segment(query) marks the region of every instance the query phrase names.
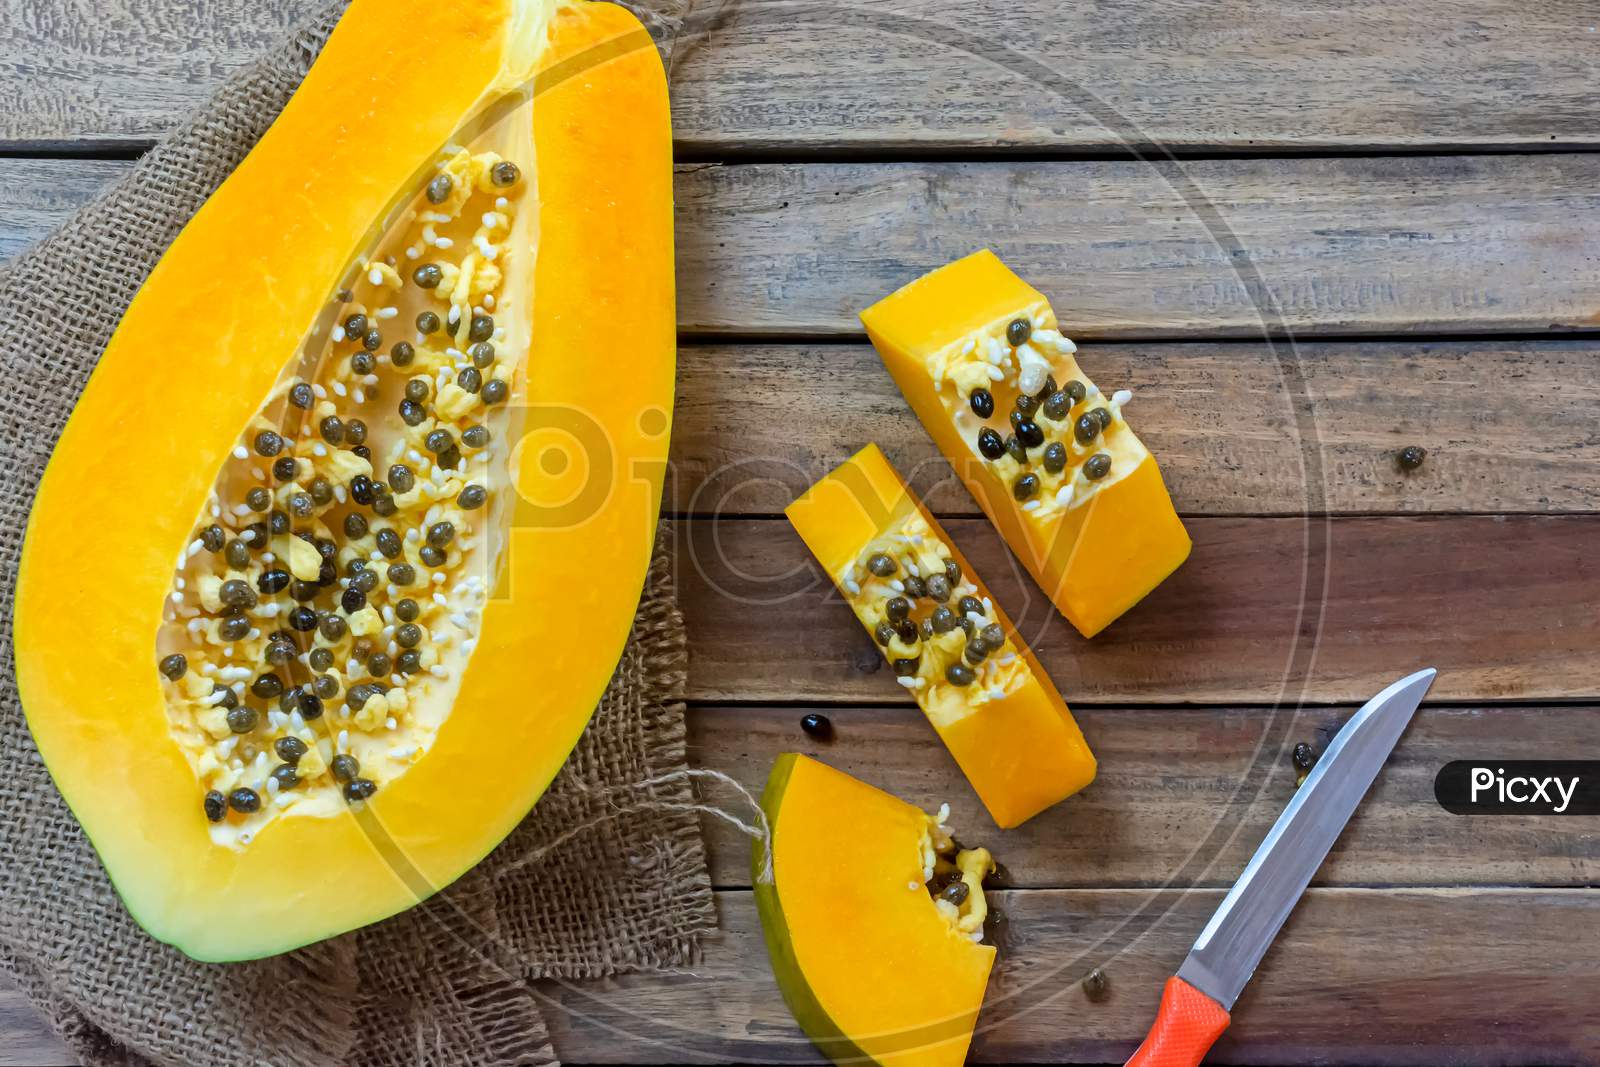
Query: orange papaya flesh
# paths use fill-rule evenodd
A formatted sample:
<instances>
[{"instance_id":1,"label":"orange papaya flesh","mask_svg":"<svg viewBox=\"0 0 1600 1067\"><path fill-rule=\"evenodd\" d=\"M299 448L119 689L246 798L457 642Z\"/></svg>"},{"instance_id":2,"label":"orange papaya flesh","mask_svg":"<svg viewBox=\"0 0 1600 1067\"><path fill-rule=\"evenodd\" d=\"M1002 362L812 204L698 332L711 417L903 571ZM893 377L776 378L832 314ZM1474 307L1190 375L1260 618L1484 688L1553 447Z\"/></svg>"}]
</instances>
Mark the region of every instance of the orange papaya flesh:
<instances>
[{"instance_id":1,"label":"orange papaya flesh","mask_svg":"<svg viewBox=\"0 0 1600 1067\"><path fill-rule=\"evenodd\" d=\"M963 555L911 493L876 445L868 445L786 508L787 517L894 669L897 682L917 701L995 821L1002 829L1015 826L1089 784L1097 764L1065 702Z\"/></svg>"},{"instance_id":2,"label":"orange papaya flesh","mask_svg":"<svg viewBox=\"0 0 1600 1067\"><path fill-rule=\"evenodd\" d=\"M808 757L787 753L776 760L761 801L771 832L771 872L763 842L752 851L755 898L774 973L790 1011L819 1049L836 1063L868 1062L905 1067L943 1067L964 1061L996 954L983 940L987 907L982 880L996 869L987 849L958 850L941 815L932 815Z\"/></svg>"},{"instance_id":3,"label":"orange papaya flesh","mask_svg":"<svg viewBox=\"0 0 1600 1067\"><path fill-rule=\"evenodd\" d=\"M647 33L623 7L580 0L354 0L282 115L177 238L128 308L57 445L30 516L15 605L18 684L37 747L135 919L155 936L204 961L240 960L281 952L397 913L451 883L503 838L544 792L592 714L626 640L650 556L670 428L675 356L669 120L664 73ZM598 374L588 359L604 337L614 373Z\"/></svg>"},{"instance_id":4,"label":"orange papaya flesh","mask_svg":"<svg viewBox=\"0 0 1600 1067\"><path fill-rule=\"evenodd\" d=\"M1087 638L1095 635L1151 592L1187 558L1192 543L1175 511L1156 462L1122 415L1131 394L1122 390L1108 397L1085 375L1046 298L1009 270L993 253L985 249L929 273L868 308L860 316L887 369L959 477L1058 610Z\"/></svg>"}]
</instances>

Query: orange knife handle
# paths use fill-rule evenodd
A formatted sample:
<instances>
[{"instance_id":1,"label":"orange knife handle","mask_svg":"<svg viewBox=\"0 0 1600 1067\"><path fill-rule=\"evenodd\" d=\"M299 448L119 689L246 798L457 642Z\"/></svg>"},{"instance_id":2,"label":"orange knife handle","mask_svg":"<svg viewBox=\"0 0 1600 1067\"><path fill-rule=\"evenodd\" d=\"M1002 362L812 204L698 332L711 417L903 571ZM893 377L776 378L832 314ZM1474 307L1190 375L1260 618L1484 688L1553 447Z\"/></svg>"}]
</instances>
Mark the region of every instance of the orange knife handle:
<instances>
[{"instance_id":1,"label":"orange knife handle","mask_svg":"<svg viewBox=\"0 0 1600 1067\"><path fill-rule=\"evenodd\" d=\"M1179 978L1173 977L1166 982L1157 1017L1147 1037L1127 1062L1128 1067L1197 1067L1213 1044L1230 1024L1230 1014L1214 1000Z\"/></svg>"}]
</instances>

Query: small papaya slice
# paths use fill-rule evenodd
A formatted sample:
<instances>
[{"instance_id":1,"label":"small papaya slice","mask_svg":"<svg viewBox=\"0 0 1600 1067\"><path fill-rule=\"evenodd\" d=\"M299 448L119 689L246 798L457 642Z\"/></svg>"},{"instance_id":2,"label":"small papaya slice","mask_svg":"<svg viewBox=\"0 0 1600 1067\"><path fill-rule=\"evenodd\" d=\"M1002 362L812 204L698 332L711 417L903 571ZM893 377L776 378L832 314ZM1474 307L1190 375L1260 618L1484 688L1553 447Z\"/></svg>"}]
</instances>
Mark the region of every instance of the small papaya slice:
<instances>
[{"instance_id":1,"label":"small papaya slice","mask_svg":"<svg viewBox=\"0 0 1600 1067\"><path fill-rule=\"evenodd\" d=\"M982 250L931 272L869 307L860 317L887 369L961 480L1055 606L1086 637L1092 637L1145 597L1187 559L1192 543L1176 513L1155 460L1122 416L1132 394L1121 390L1108 397L1085 375L1046 298L1007 268L991 251Z\"/></svg>"},{"instance_id":2,"label":"small papaya slice","mask_svg":"<svg viewBox=\"0 0 1600 1067\"><path fill-rule=\"evenodd\" d=\"M982 880L996 869L987 849L958 849L945 822L947 808L935 816L802 754L783 754L774 764L761 800L770 830L770 879L766 846L757 841L753 851L755 898L773 970L787 1005L807 1035L834 1063L869 1062L906 1067L936 1067L963 1063L996 954L983 940L987 907Z\"/></svg>"},{"instance_id":3,"label":"small papaya slice","mask_svg":"<svg viewBox=\"0 0 1600 1067\"><path fill-rule=\"evenodd\" d=\"M817 483L785 510L788 518L892 666L898 683L913 695L999 827L1011 828L1086 786L1094 778L1096 762L1063 699L961 553L907 487L876 445L869 445Z\"/></svg>"},{"instance_id":4,"label":"small papaya slice","mask_svg":"<svg viewBox=\"0 0 1600 1067\"><path fill-rule=\"evenodd\" d=\"M198 960L236 960L277 953L386 917L447 886L499 842L541 796L591 717L627 638L652 550L672 410L675 348L669 117L663 68L648 34L623 7L580 0L354 0L282 115L176 239L125 313L59 441L34 504L21 561L15 608L17 675L30 727L45 761L137 922Z\"/></svg>"}]
</instances>

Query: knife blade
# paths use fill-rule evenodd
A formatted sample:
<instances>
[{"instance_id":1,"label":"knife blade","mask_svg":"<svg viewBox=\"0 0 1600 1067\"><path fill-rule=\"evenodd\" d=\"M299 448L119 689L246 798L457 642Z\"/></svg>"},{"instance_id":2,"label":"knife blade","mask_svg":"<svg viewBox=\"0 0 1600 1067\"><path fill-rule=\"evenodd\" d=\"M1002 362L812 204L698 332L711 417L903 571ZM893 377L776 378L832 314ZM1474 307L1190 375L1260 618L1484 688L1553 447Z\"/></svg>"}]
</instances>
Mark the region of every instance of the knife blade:
<instances>
[{"instance_id":1,"label":"knife blade","mask_svg":"<svg viewBox=\"0 0 1600 1067\"><path fill-rule=\"evenodd\" d=\"M1149 1035L1127 1063L1141 1067L1198 1064L1226 1026L1234 1003L1319 866L1373 782L1436 676L1436 670L1425 669L1395 682L1371 699L1343 726L1281 814L1163 992L1160 1013Z\"/></svg>"}]
</instances>

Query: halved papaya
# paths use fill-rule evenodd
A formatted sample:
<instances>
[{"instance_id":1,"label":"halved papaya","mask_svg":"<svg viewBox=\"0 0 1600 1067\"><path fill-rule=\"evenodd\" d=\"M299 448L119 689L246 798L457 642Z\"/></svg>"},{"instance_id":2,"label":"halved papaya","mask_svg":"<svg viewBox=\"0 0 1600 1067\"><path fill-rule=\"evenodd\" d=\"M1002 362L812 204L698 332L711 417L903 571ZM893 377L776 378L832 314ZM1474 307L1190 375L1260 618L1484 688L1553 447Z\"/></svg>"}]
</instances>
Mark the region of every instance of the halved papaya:
<instances>
[{"instance_id":1,"label":"halved papaya","mask_svg":"<svg viewBox=\"0 0 1600 1067\"><path fill-rule=\"evenodd\" d=\"M753 855L755 897L773 969L786 1003L806 1033L832 1061L906 1065L954 1065L964 1061L995 956L994 947L982 943L987 909L982 880L996 869L987 849L958 849L945 822L947 809L934 816L808 757L787 753L776 760L761 800L770 828L771 870L768 878L766 849L757 841Z\"/></svg>"},{"instance_id":2,"label":"halved papaya","mask_svg":"<svg viewBox=\"0 0 1600 1067\"><path fill-rule=\"evenodd\" d=\"M891 375L959 477L1058 610L1086 637L1092 637L1152 591L1187 558L1192 544L1171 502L1156 461L1122 417L1130 391L1105 396L1075 362L1075 345L1062 334L1047 299L1012 272L991 252L985 249L929 273L868 308L860 317Z\"/></svg>"},{"instance_id":3,"label":"halved papaya","mask_svg":"<svg viewBox=\"0 0 1600 1067\"><path fill-rule=\"evenodd\" d=\"M876 445L868 445L787 507L788 518L893 667L897 682L911 692L999 827L1011 828L1086 786L1094 778L1096 762L1068 708L1008 618L933 517L921 506Z\"/></svg>"},{"instance_id":4,"label":"halved papaya","mask_svg":"<svg viewBox=\"0 0 1600 1067\"><path fill-rule=\"evenodd\" d=\"M579 0L354 0L281 117L181 233L130 305L62 435L35 500L14 605L19 686L37 746L135 919L155 936L202 960L240 960L284 951L397 913L450 883L501 841L542 794L586 725L625 644L651 552L669 433L675 356L669 119L663 71L649 36L624 8Z\"/></svg>"}]
</instances>

